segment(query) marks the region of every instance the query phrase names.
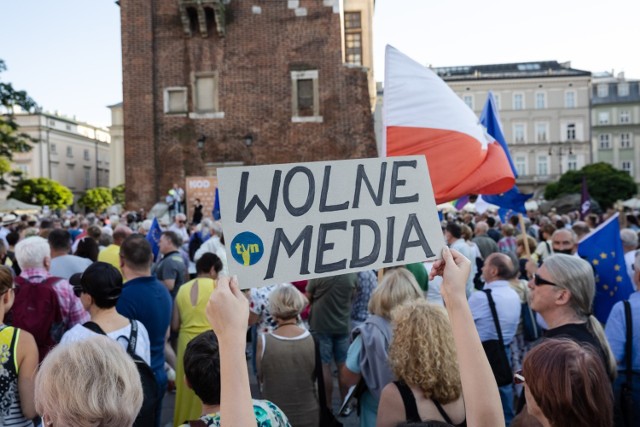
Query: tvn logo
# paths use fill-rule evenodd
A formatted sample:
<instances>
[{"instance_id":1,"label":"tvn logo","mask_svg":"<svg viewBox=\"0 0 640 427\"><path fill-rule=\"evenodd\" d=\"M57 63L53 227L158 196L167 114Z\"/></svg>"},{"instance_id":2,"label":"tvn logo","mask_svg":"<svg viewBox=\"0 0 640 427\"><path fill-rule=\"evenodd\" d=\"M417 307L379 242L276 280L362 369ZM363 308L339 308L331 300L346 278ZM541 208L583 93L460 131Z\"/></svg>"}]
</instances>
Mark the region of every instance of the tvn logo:
<instances>
[{"instance_id":1,"label":"tvn logo","mask_svg":"<svg viewBox=\"0 0 640 427\"><path fill-rule=\"evenodd\" d=\"M264 246L262 241L256 234L249 232L244 232L237 235L233 240L231 244L231 252L234 259L240 264L244 266L250 266L256 264L262 257L264 253Z\"/></svg>"}]
</instances>

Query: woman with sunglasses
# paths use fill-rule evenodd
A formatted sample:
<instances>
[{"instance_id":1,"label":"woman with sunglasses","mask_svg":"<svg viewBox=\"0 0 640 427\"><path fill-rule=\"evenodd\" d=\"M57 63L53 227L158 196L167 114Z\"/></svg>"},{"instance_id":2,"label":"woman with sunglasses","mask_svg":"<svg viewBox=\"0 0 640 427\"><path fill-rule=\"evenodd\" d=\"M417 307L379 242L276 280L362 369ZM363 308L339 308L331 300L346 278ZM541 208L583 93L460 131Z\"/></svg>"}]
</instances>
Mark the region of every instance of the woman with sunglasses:
<instances>
[{"instance_id":1,"label":"woman with sunglasses","mask_svg":"<svg viewBox=\"0 0 640 427\"><path fill-rule=\"evenodd\" d=\"M14 301L14 292L13 277L10 267L0 266L0 397L0 426L32 426L32 420L36 415L34 400L34 380L39 359L38 350L34 338L29 332L4 324L4 317L11 308Z\"/></svg>"},{"instance_id":2,"label":"woman with sunglasses","mask_svg":"<svg viewBox=\"0 0 640 427\"><path fill-rule=\"evenodd\" d=\"M616 375L616 363L602 327L592 313L592 305L595 293L595 286L594 273L590 264L586 261L574 256L561 254L554 254L546 259L529 282L530 297L530 308L541 315L548 327L545 338L568 338L582 344L591 345L601 357L609 377L612 382Z\"/></svg>"},{"instance_id":3,"label":"woman with sunglasses","mask_svg":"<svg viewBox=\"0 0 640 427\"><path fill-rule=\"evenodd\" d=\"M607 375L599 355L589 346L584 346L574 340L566 339L547 339L530 351L524 359L523 369L514 375L514 382L524 384L528 413L539 421L543 427L609 427L613 425L613 397L611 388L603 385L607 383Z\"/></svg>"}]
</instances>

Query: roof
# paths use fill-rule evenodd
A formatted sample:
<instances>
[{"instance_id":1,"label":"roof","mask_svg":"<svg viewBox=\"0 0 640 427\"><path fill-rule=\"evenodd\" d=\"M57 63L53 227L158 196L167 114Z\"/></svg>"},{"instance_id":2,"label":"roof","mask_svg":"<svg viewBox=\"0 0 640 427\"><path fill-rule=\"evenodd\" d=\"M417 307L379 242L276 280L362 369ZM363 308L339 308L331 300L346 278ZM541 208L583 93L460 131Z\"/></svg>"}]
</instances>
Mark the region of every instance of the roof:
<instances>
[{"instance_id":1,"label":"roof","mask_svg":"<svg viewBox=\"0 0 640 427\"><path fill-rule=\"evenodd\" d=\"M549 77L564 77L591 76L591 72L577 69L571 68L570 62L560 63L557 61L536 61L534 62L508 63L502 64L477 65L444 67L437 67L433 69L440 77L447 81L454 80L474 80L515 79Z\"/></svg>"}]
</instances>

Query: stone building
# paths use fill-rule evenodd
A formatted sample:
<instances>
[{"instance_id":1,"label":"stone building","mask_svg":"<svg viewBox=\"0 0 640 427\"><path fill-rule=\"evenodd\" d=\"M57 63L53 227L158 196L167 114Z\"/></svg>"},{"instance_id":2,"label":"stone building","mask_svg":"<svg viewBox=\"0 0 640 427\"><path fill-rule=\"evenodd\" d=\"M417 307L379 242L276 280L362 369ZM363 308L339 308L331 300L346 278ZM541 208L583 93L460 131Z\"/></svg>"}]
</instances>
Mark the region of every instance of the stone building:
<instances>
[{"instance_id":1,"label":"stone building","mask_svg":"<svg viewBox=\"0 0 640 427\"><path fill-rule=\"evenodd\" d=\"M129 208L150 207L176 182L184 182L185 176L215 175L217 168L228 165L285 163L376 156L371 108L375 95L370 89L374 83L371 65L370 32L374 1L304 0L256 1L222 0L158 0L153 2L121 2L126 197Z\"/></svg>"},{"instance_id":2,"label":"stone building","mask_svg":"<svg viewBox=\"0 0 640 427\"><path fill-rule=\"evenodd\" d=\"M607 162L616 168L627 172L633 177L635 182L640 185L640 81L625 79L624 74L619 74L616 78L610 73L594 74L591 100L592 106L592 142L594 154L594 162Z\"/></svg>"},{"instance_id":3,"label":"stone building","mask_svg":"<svg viewBox=\"0 0 640 427\"><path fill-rule=\"evenodd\" d=\"M590 123L590 72L571 68L570 63L560 63L556 61L534 62L439 68L434 69L479 117L486 100L488 91L492 91L497 102L504 134L509 146L511 155L519 175L517 182L521 191L530 192L543 189L545 185L558 179L561 174L569 170L577 170L591 162Z\"/></svg>"},{"instance_id":4,"label":"stone building","mask_svg":"<svg viewBox=\"0 0 640 427\"><path fill-rule=\"evenodd\" d=\"M73 118L45 112L32 113L16 113L14 117L19 126L19 132L24 133L36 140L31 151L24 153L14 153L13 160L14 168L21 170L26 178L49 178L59 182L70 189L74 194L75 201L88 189L96 187L109 187L110 153L110 137L108 129L77 121Z\"/></svg>"}]
</instances>

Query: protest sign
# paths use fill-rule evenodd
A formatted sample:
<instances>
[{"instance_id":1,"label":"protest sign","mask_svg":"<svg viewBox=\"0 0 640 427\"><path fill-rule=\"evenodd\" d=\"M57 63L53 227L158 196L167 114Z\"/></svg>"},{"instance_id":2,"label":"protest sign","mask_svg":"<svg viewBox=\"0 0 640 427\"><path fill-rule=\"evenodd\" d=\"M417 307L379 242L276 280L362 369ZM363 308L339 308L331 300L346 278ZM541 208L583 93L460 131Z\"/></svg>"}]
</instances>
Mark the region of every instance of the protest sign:
<instances>
[{"instance_id":1,"label":"protest sign","mask_svg":"<svg viewBox=\"0 0 640 427\"><path fill-rule=\"evenodd\" d=\"M399 157L228 168L218 169L220 201L230 274L238 275L240 286L244 288L329 276L425 261L440 256L444 242L433 193L424 156Z\"/></svg>"},{"instance_id":2,"label":"protest sign","mask_svg":"<svg viewBox=\"0 0 640 427\"><path fill-rule=\"evenodd\" d=\"M215 190L217 186L217 177L211 176L204 176L200 177L186 177L186 195L187 209L186 213L189 222L193 215L193 208L195 205L195 199L200 199L200 201L203 206L203 217L211 217L211 213L214 206L215 198Z\"/></svg>"}]
</instances>

